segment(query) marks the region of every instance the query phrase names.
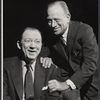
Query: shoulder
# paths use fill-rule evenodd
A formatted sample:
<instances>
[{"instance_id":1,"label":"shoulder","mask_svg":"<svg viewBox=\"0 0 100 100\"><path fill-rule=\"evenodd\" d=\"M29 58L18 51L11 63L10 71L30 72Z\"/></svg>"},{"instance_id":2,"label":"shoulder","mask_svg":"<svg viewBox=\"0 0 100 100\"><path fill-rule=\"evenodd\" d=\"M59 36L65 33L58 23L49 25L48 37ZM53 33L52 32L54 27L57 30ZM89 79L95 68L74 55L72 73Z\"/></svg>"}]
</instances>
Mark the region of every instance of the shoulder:
<instances>
[{"instance_id":1,"label":"shoulder","mask_svg":"<svg viewBox=\"0 0 100 100\"><path fill-rule=\"evenodd\" d=\"M13 63L17 61L18 61L19 58L16 56L14 57L4 58L3 61L3 68L9 68L12 64Z\"/></svg>"},{"instance_id":2,"label":"shoulder","mask_svg":"<svg viewBox=\"0 0 100 100\"><path fill-rule=\"evenodd\" d=\"M50 70L56 70L57 69L56 65L52 64L51 63Z\"/></svg>"},{"instance_id":3,"label":"shoulder","mask_svg":"<svg viewBox=\"0 0 100 100\"><path fill-rule=\"evenodd\" d=\"M55 65L53 64L51 64L50 68L46 68L46 73L51 74L49 75L56 74L57 70L55 69L57 69Z\"/></svg>"},{"instance_id":4,"label":"shoulder","mask_svg":"<svg viewBox=\"0 0 100 100\"><path fill-rule=\"evenodd\" d=\"M93 38L95 34L94 33L93 28L89 25L82 22L75 21L71 21L72 26L71 24L71 26L75 28L77 30L73 33L75 33L76 37L85 38L86 39L88 37L92 38L92 36Z\"/></svg>"},{"instance_id":5,"label":"shoulder","mask_svg":"<svg viewBox=\"0 0 100 100\"><path fill-rule=\"evenodd\" d=\"M50 68L44 68L46 67L42 66L42 63L40 61L40 57L41 59L40 55L37 60L37 64L38 62L40 66L45 72L46 73L51 73L56 70L56 65L52 64L51 64Z\"/></svg>"},{"instance_id":6,"label":"shoulder","mask_svg":"<svg viewBox=\"0 0 100 100\"><path fill-rule=\"evenodd\" d=\"M93 28L89 25L80 21L72 21L70 22L71 26L73 26L79 29L84 29L82 30L86 29L93 30Z\"/></svg>"},{"instance_id":7,"label":"shoulder","mask_svg":"<svg viewBox=\"0 0 100 100\"><path fill-rule=\"evenodd\" d=\"M5 58L3 59L4 65L6 63L10 63L18 59L18 57L16 56L14 57Z\"/></svg>"},{"instance_id":8,"label":"shoulder","mask_svg":"<svg viewBox=\"0 0 100 100\"><path fill-rule=\"evenodd\" d=\"M42 72L43 70L43 72L46 76L46 77L50 79L51 77L51 80L54 76L55 77L57 71L56 70L56 66L52 64L51 64L50 68L46 68L43 66L42 65L40 61L40 58L37 59L37 64L38 64L37 68L41 69ZM41 68L39 68L39 67L40 67ZM37 69L37 70L38 70L39 69Z\"/></svg>"}]
</instances>

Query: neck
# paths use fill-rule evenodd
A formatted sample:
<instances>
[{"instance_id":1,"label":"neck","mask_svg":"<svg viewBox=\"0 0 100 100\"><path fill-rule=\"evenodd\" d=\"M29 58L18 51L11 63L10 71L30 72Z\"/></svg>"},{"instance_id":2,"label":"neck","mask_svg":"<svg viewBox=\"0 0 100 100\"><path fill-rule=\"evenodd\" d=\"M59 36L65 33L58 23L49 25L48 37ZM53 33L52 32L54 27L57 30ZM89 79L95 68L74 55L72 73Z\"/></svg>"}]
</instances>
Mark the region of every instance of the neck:
<instances>
[{"instance_id":1,"label":"neck","mask_svg":"<svg viewBox=\"0 0 100 100\"><path fill-rule=\"evenodd\" d=\"M26 56L21 55L19 56L21 60L22 60L27 64L31 64L37 60L35 59L31 59L24 57Z\"/></svg>"},{"instance_id":2,"label":"neck","mask_svg":"<svg viewBox=\"0 0 100 100\"><path fill-rule=\"evenodd\" d=\"M31 59L25 58L25 60L24 60L27 64L31 64L37 60L35 59Z\"/></svg>"}]
</instances>

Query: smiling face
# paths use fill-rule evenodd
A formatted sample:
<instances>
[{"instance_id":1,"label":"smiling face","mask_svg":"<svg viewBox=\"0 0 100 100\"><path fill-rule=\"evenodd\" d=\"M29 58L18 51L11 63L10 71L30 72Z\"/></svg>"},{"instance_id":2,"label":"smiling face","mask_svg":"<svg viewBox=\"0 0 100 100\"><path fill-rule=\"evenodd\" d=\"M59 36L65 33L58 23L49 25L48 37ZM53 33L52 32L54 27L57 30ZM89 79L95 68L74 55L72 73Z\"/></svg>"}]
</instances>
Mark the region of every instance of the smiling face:
<instances>
[{"instance_id":1,"label":"smiling face","mask_svg":"<svg viewBox=\"0 0 100 100\"><path fill-rule=\"evenodd\" d=\"M47 18L49 27L52 29L55 35L63 34L67 28L70 20L70 16L66 14L63 8L58 4L54 4L54 5L49 6L47 10Z\"/></svg>"},{"instance_id":2,"label":"smiling face","mask_svg":"<svg viewBox=\"0 0 100 100\"><path fill-rule=\"evenodd\" d=\"M22 38L20 42L18 40L17 44L18 48L22 50L24 54L25 58L26 59L31 60L35 60L39 54L41 50L42 44L42 40L41 35L39 31L35 29L27 29L23 32L22 37Z\"/></svg>"}]
</instances>

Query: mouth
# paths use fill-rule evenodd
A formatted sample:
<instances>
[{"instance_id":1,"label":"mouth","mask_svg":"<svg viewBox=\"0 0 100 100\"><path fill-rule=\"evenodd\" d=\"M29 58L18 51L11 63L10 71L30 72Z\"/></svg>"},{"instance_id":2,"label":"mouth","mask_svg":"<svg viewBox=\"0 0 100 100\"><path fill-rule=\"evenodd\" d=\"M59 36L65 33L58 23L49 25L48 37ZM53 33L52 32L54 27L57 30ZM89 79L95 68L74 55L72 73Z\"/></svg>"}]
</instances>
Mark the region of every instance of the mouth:
<instances>
[{"instance_id":1,"label":"mouth","mask_svg":"<svg viewBox=\"0 0 100 100\"><path fill-rule=\"evenodd\" d=\"M59 28L54 28L53 31L56 32L57 32Z\"/></svg>"},{"instance_id":2,"label":"mouth","mask_svg":"<svg viewBox=\"0 0 100 100\"><path fill-rule=\"evenodd\" d=\"M34 50L29 50L28 49L29 53L34 53L38 51Z\"/></svg>"}]
</instances>

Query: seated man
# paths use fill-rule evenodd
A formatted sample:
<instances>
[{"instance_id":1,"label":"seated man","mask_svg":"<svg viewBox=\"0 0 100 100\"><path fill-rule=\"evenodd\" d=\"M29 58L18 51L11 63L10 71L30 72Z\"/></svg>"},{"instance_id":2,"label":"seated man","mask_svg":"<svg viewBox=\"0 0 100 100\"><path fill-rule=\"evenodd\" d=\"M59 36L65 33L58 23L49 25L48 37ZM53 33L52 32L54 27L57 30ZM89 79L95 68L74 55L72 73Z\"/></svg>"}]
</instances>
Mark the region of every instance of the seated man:
<instances>
[{"instance_id":1,"label":"seated man","mask_svg":"<svg viewBox=\"0 0 100 100\"><path fill-rule=\"evenodd\" d=\"M41 50L42 44L41 32L37 29L35 28L31 28L29 27L24 30L24 31L21 35L20 39L17 42L17 46L20 51L21 54L18 56L9 58L5 58L3 62L3 71L4 69L3 76L3 100L57 100L57 97L59 97L58 93L50 94L51 97L49 99L49 94L50 92L48 90L48 81L55 78L56 72L56 68L53 64L49 69L45 69L40 62L40 57L38 56Z\"/></svg>"}]
</instances>

